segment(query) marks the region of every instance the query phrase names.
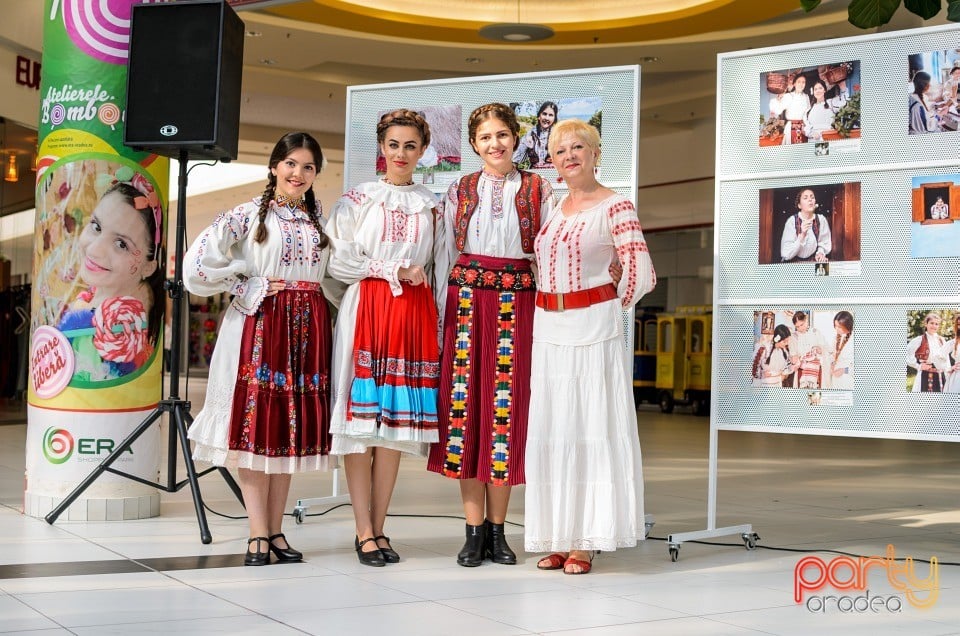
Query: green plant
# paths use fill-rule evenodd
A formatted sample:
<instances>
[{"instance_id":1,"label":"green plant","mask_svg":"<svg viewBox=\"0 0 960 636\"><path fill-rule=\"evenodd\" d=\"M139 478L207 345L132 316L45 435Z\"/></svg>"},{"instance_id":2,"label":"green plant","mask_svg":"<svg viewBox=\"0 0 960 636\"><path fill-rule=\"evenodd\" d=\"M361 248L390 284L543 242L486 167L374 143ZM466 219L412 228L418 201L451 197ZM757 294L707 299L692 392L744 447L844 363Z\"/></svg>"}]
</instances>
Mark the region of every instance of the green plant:
<instances>
[{"instance_id":1,"label":"green plant","mask_svg":"<svg viewBox=\"0 0 960 636\"><path fill-rule=\"evenodd\" d=\"M845 138L850 136L852 130L860 128L860 100L861 94L858 92L853 95L837 112L834 119L833 128L838 132L840 136Z\"/></svg>"},{"instance_id":2,"label":"green plant","mask_svg":"<svg viewBox=\"0 0 960 636\"><path fill-rule=\"evenodd\" d=\"M942 0L851 0L848 6L848 22L862 29L874 28L888 23L901 4L910 12L926 20L936 16L942 9ZM947 0L947 20L960 23L960 0ZM806 12L810 12L821 4L821 0L800 0L800 6Z\"/></svg>"}]
</instances>

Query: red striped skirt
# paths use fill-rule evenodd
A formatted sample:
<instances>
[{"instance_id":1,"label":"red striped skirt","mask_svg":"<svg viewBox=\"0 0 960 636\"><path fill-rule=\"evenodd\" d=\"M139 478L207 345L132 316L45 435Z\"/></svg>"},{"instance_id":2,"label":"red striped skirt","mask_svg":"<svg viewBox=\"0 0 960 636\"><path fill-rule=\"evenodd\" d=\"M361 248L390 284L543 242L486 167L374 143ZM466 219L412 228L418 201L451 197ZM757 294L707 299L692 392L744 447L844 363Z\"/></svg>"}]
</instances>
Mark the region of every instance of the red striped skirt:
<instances>
[{"instance_id":1,"label":"red striped skirt","mask_svg":"<svg viewBox=\"0 0 960 636\"><path fill-rule=\"evenodd\" d=\"M255 314L246 318L243 330L237 381L234 396L229 439L229 449L269 457L303 457L328 454L331 446L329 388L331 329L327 304L318 283L288 280L286 289L266 298Z\"/></svg>"},{"instance_id":2,"label":"red striped skirt","mask_svg":"<svg viewBox=\"0 0 960 636\"><path fill-rule=\"evenodd\" d=\"M347 419L372 420L394 432L387 437L422 441L425 434L436 440L439 357L436 328L437 312L430 286L402 283L402 295L393 296L388 281L368 278L360 282L354 344L354 375L347 412Z\"/></svg>"},{"instance_id":3,"label":"red striped skirt","mask_svg":"<svg viewBox=\"0 0 960 636\"><path fill-rule=\"evenodd\" d=\"M525 483L524 462L530 389L530 360L536 291L535 280L528 260L499 258L462 254L452 269L448 283L441 364L438 413L440 434L438 443L432 445L427 469L455 479L475 479L495 485L516 485Z\"/></svg>"}]
</instances>

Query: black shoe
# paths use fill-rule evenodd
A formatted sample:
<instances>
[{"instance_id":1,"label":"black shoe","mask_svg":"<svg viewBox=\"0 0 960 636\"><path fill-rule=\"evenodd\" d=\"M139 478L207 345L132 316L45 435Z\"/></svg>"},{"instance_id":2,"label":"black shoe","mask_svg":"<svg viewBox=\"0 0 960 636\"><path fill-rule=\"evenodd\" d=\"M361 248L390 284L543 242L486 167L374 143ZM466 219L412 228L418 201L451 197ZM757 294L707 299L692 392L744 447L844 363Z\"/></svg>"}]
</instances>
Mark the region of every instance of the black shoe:
<instances>
[{"instance_id":1,"label":"black shoe","mask_svg":"<svg viewBox=\"0 0 960 636\"><path fill-rule=\"evenodd\" d=\"M360 541L358 537L355 537L355 547L360 563L366 565L374 567L384 567L386 563L380 550L378 549L367 552L362 551L362 547L367 543L372 542L376 545L374 538L370 538Z\"/></svg>"},{"instance_id":2,"label":"black shoe","mask_svg":"<svg viewBox=\"0 0 960 636\"><path fill-rule=\"evenodd\" d=\"M268 537L253 537L248 540L248 547L244 559L244 566L261 566L269 564L270 560L270 545ZM252 553L249 546L256 542L256 551ZM266 548L262 553L260 550L261 542L266 543Z\"/></svg>"},{"instance_id":3,"label":"black shoe","mask_svg":"<svg viewBox=\"0 0 960 636\"><path fill-rule=\"evenodd\" d=\"M517 561L516 555L506 542L503 523L495 524L485 519L486 537L484 551L484 557L489 558L495 563L511 565L515 565Z\"/></svg>"},{"instance_id":4,"label":"black shoe","mask_svg":"<svg viewBox=\"0 0 960 636\"><path fill-rule=\"evenodd\" d=\"M303 560L303 553L292 548L287 541L284 533L278 533L269 537L269 547L275 556L278 562L299 562ZM282 538L287 544L287 548L280 548L273 543L277 538Z\"/></svg>"},{"instance_id":5,"label":"black shoe","mask_svg":"<svg viewBox=\"0 0 960 636\"><path fill-rule=\"evenodd\" d=\"M483 525L474 526L467 523L465 527L466 540L463 547L457 556L457 563L462 566L467 567L475 567L481 565L484 557L485 529Z\"/></svg>"},{"instance_id":6,"label":"black shoe","mask_svg":"<svg viewBox=\"0 0 960 636\"><path fill-rule=\"evenodd\" d=\"M390 538L380 534L373 539L378 542L382 539L388 543L388 548L379 548L385 563L390 563L392 564L401 562L399 555L390 545Z\"/></svg>"}]
</instances>

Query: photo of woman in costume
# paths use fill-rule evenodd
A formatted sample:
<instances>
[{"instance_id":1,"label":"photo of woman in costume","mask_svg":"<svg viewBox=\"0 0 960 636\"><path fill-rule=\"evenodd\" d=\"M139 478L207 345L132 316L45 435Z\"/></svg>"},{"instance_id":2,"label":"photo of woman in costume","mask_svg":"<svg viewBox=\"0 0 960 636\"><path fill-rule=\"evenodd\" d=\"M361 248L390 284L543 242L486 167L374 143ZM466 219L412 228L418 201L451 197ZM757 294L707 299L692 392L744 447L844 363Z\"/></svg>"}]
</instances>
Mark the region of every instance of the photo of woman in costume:
<instances>
[{"instance_id":1,"label":"photo of woman in costume","mask_svg":"<svg viewBox=\"0 0 960 636\"><path fill-rule=\"evenodd\" d=\"M783 229L780 244L780 254L782 262L827 262L833 247L829 222L824 215L817 213L818 205L815 192L810 187L799 191L796 196L795 205L798 211L787 219Z\"/></svg>"},{"instance_id":2,"label":"photo of woman in costume","mask_svg":"<svg viewBox=\"0 0 960 636\"><path fill-rule=\"evenodd\" d=\"M779 324L774 327L772 334L765 334L760 337L755 345L751 372L753 387L777 387L792 386L792 378L797 366L794 362L794 356L791 350L792 334L790 328L783 324Z\"/></svg>"},{"instance_id":3,"label":"photo of woman in costume","mask_svg":"<svg viewBox=\"0 0 960 636\"><path fill-rule=\"evenodd\" d=\"M910 391L915 392L929 392L938 393L944 391L947 374L951 369L951 365L948 354L948 344L945 338L939 334L943 321L939 312L929 312L923 317L922 326L923 332L908 340L907 351L908 382L913 375L913 381Z\"/></svg>"},{"instance_id":4,"label":"photo of woman in costume","mask_svg":"<svg viewBox=\"0 0 960 636\"><path fill-rule=\"evenodd\" d=\"M521 168L536 169L553 167L553 163L550 157L548 146L550 135L554 125L558 121L559 109L556 103L552 101L545 101L539 106L536 117L536 123L527 133L521 136L518 146L513 155L513 162Z\"/></svg>"},{"instance_id":5,"label":"photo of woman in costume","mask_svg":"<svg viewBox=\"0 0 960 636\"><path fill-rule=\"evenodd\" d=\"M828 353L829 367L829 383L824 387L833 389L850 390L854 388L854 343L853 339L854 331L854 317L851 312L843 310L836 313L833 319L834 337Z\"/></svg>"},{"instance_id":6,"label":"photo of woman in costume","mask_svg":"<svg viewBox=\"0 0 960 636\"><path fill-rule=\"evenodd\" d=\"M807 136L804 131L804 119L811 106L810 98L805 90L807 81L805 75L797 75L792 80L788 91L777 95L769 100L769 114L773 117L782 117L785 121L782 144L787 145L807 142Z\"/></svg>"},{"instance_id":7,"label":"photo of woman in costume","mask_svg":"<svg viewBox=\"0 0 960 636\"><path fill-rule=\"evenodd\" d=\"M837 94L830 98L826 98L828 90L824 81L817 79L813 84L811 91L813 98L813 103L804 117L804 134L811 141L822 141L824 132L833 129L836 113L846 104L849 99L846 80L841 80L837 86Z\"/></svg>"},{"instance_id":8,"label":"photo of woman in costume","mask_svg":"<svg viewBox=\"0 0 960 636\"><path fill-rule=\"evenodd\" d=\"M943 392L948 393L960 393L960 310L954 312L952 328L952 338L945 343L944 348L948 365L946 369L946 378Z\"/></svg>"}]
</instances>

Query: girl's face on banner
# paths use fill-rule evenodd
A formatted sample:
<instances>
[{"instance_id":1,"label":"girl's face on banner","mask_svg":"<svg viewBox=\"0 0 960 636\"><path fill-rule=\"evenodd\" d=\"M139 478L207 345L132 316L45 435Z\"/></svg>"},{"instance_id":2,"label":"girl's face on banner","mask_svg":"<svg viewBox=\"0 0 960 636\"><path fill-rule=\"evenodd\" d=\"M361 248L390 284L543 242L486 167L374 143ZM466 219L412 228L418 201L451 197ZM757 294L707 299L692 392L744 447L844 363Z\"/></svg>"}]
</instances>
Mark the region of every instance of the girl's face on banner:
<instances>
[{"instance_id":1,"label":"girl's face on banner","mask_svg":"<svg viewBox=\"0 0 960 636\"><path fill-rule=\"evenodd\" d=\"M141 214L126 202L121 194L114 192L105 196L96 207L89 222L81 234L79 242L84 255L80 273L85 282L99 291L113 296L134 295L140 283L156 269L157 263L148 259L150 240Z\"/></svg>"}]
</instances>

